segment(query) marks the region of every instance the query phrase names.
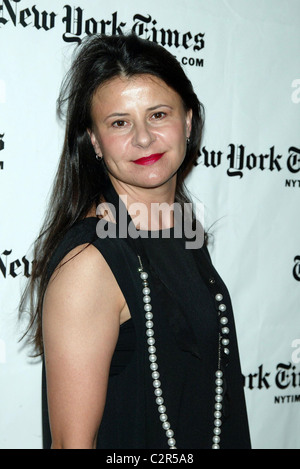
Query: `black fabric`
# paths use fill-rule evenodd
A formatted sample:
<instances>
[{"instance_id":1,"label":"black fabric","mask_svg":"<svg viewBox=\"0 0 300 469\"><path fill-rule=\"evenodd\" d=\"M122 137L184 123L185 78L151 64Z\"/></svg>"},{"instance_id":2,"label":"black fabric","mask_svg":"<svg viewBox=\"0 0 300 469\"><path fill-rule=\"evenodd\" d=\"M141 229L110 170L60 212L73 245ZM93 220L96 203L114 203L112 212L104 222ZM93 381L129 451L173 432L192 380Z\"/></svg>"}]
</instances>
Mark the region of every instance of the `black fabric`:
<instances>
[{"instance_id":1,"label":"black fabric","mask_svg":"<svg viewBox=\"0 0 300 469\"><path fill-rule=\"evenodd\" d=\"M66 236L63 242L53 256L49 276L63 257L76 246L90 241L101 252L111 269L123 293L131 314L131 319L121 326L118 341L111 366L106 405L97 440L98 449L168 449L167 438L161 424L155 400L146 340L141 280L138 271L139 264L137 253L141 256L143 265L149 276L150 294L154 317L154 326L161 385L170 423L175 435L177 449L198 449L211 448L213 431L215 394L215 373L217 366L219 325L215 302L215 291L222 293L226 305L230 331L230 359L225 368L226 390L221 438L221 449L250 449L250 440L236 335L230 298L226 287L213 267L206 247L197 250L185 249L184 240L171 235L171 239L147 237L134 240L128 238L102 239L95 236L98 218L87 218L74 226ZM43 413L44 447L50 448L51 438L48 419L45 374L43 370Z\"/></svg>"}]
</instances>

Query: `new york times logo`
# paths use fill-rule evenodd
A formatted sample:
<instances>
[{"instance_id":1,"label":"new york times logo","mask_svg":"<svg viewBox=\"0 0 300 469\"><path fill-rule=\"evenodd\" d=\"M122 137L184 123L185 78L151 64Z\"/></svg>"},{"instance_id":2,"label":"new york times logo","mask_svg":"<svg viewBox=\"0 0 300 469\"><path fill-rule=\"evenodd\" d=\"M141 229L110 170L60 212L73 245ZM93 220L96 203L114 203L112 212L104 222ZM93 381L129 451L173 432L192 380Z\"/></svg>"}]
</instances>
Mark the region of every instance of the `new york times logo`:
<instances>
[{"instance_id":1,"label":"new york times logo","mask_svg":"<svg viewBox=\"0 0 300 469\"><path fill-rule=\"evenodd\" d=\"M298 394L300 387L300 373L296 366L300 362L300 358L299 354L300 350L300 338L293 341L292 346L297 349L292 353L292 362L285 363L283 362L278 363L273 371L265 371L264 365L259 366L256 372L244 376L244 386L250 391L263 391L261 390L269 391L273 394L274 404L283 404L300 403L300 394ZM279 392L282 394L277 394Z\"/></svg>"},{"instance_id":2,"label":"new york times logo","mask_svg":"<svg viewBox=\"0 0 300 469\"><path fill-rule=\"evenodd\" d=\"M164 238L168 238L172 237L185 239L185 245L186 249L198 249L203 246L204 238L203 222L204 216L204 211L203 204L199 203L195 204L185 203L182 205L176 202L172 204L164 203L151 203L150 209L145 203L136 202L130 205L130 212L131 220L128 224L127 205L127 195L120 196L118 210L118 223L116 223L117 216L115 206L107 202L99 204L96 212L99 219L96 229L98 237L102 239L107 238L130 238L135 239L139 237L144 238L156 238L160 237ZM172 234L170 229L159 229L162 220L167 220L173 222ZM143 228L146 222L148 228Z\"/></svg>"},{"instance_id":3,"label":"new york times logo","mask_svg":"<svg viewBox=\"0 0 300 469\"><path fill-rule=\"evenodd\" d=\"M152 15L138 13L134 15L131 24L119 19L117 11L111 14L110 18L101 18L89 17L84 9L79 6L75 7L68 5L64 5L64 15L61 22L65 25L65 31L62 37L65 42L71 42L80 43L84 35L103 34L123 35L130 30L145 39L167 47L183 48L183 50L190 50L194 52L198 52L205 47L204 34L201 32L194 34L190 31L181 32L176 29L171 30L168 26L162 27ZM47 31L51 30L57 26L57 20L60 15L55 12L41 11L34 5L31 7L20 8L21 0L3 0L0 3L0 27L12 22L15 27L19 25L26 29L29 25L39 30ZM195 65L192 63L186 58L188 64Z\"/></svg>"},{"instance_id":4,"label":"new york times logo","mask_svg":"<svg viewBox=\"0 0 300 469\"><path fill-rule=\"evenodd\" d=\"M285 168L292 174L297 175L300 171L300 148L291 145L286 156L277 153L275 146L271 146L268 150L262 153L249 151L245 145L230 144L228 145L229 151L225 152L213 149L207 149L204 145L201 149L198 164L201 164L208 168L215 168L223 164L225 159L227 166L227 175L231 177L237 177L242 178L245 172L258 171L280 172ZM286 186L291 186L291 180L287 180ZM295 181L299 181L294 179L293 187L295 187ZM296 187L300 187L299 183Z\"/></svg>"},{"instance_id":5,"label":"new york times logo","mask_svg":"<svg viewBox=\"0 0 300 469\"><path fill-rule=\"evenodd\" d=\"M6 279L10 278L14 279L21 275L29 278L31 274L31 267L32 261L28 261L25 254L21 259L12 257L12 249L9 250L5 249L0 255L0 279L2 275L2 277Z\"/></svg>"}]
</instances>

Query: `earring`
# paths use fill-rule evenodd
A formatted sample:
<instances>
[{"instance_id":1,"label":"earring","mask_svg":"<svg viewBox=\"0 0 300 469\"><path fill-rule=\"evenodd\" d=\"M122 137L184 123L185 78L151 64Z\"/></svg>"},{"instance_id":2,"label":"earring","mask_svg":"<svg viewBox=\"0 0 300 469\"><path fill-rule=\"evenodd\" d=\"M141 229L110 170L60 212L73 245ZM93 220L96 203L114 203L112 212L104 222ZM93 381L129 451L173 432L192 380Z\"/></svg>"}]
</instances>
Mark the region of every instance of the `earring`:
<instances>
[{"instance_id":1,"label":"earring","mask_svg":"<svg viewBox=\"0 0 300 469\"><path fill-rule=\"evenodd\" d=\"M102 156L101 156L97 154L95 156L98 161L101 161L102 160Z\"/></svg>"},{"instance_id":2,"label":"earring","mask_svg":"<svg viewBox=\"0 0 300 469\"><path fill-rule=\"evenodd\" d=\"M186 140L187 145L189 145L190 141L190 139L188 136Z\"/></svg>"}]
</instances>

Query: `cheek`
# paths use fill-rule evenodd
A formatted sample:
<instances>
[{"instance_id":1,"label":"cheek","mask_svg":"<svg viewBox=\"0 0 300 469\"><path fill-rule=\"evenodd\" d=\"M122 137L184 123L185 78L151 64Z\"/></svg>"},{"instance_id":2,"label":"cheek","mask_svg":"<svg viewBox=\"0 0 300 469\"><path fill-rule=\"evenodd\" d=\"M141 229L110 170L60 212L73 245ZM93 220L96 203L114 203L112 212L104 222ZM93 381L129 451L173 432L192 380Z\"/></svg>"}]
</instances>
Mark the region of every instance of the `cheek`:
<instances>
[{"instance_id":1,"label":"cheek","mask_svg":"<svg viewBox=\"0 0 300 469\"><path fill-rule=\"evenodd\" d=\"M185 134L186 136L185 128L185 124L183 121L183 120L178 119L176 123L173 124L170 128L170 134L172 134L172 138L176 138L177 141L185 140Z\"/></svg>"},{"instance_id":2,"label":"cheek","mask_svg":"<svg viewBox=\"0 0 300 469\"><path fill-rule=\"evenodd\" d=\"M102 150L105 156L106 155L112 157L114 157L114 155L118 155L120 154L120 150L122 147L122 139L112 136L105 135L105 136L100 137L99 142Z\"/></svg>"},{"instance_id":3,"label":"cheek","mask_svg":"<svg viewBox=\"0 0 300 469\"><path fill-rule=\"evenodd\" d=\"M111 169L116 168L126 162L131 158L131 149L129 139L122 136L105 136L101 142L101 148L103 153L104 159L107 165Z\"/></svg>"},{"instance_id":4,"label":"cheek","mask_svg":"<svg viewBox=\"0 0 300 469\"><path fill-rule=\"evenodd\" d=\"M185 147L186 143L186 136L184 124L183 126L182 123L178 123L178 125L172 127L168 133L168 138L171 145L172 145L180 151Z\"/></svg>"}]
</instances>

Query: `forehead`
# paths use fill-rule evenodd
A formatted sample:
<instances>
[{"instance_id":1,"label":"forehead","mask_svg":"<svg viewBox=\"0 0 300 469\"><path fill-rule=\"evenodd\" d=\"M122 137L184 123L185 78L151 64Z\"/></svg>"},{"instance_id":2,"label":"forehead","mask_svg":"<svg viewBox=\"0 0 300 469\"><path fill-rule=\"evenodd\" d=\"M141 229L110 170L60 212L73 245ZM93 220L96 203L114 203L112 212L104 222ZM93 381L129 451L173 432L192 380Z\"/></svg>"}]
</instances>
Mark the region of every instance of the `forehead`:
<instances>
[{"instance_id":1,"label":"forehead","mask_svg":"<svg viewBox=\"0 0 300 469\"><path fill-rule=\"evenodd\" d=\"M106 82L97 89L93 97L92 104L92 108L98 104L102 106L106 106L118 104L129 104L133 102L149 104L147 102L159 101L162 99L167 103L180 104L182 103L181 98L177 92L166 84L163 80L155 76L147 74L142 75L135 75L131 77L117 76Z\"/></svg>"}]
</instances>

